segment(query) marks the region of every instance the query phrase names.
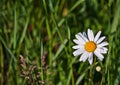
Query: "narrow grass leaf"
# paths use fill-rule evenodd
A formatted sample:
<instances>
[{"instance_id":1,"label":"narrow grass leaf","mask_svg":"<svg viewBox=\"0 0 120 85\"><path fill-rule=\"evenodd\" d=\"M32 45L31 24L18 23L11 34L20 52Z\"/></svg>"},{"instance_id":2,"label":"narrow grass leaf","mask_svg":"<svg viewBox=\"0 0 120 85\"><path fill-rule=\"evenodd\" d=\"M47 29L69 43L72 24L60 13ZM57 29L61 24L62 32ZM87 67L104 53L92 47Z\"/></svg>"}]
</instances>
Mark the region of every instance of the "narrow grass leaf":
<instances>
[{"instance_id":1,"label":"narrow grass leaf","mask_svg":"<svg viewBox=\"0 0 120 85\"><path fill-rule=\"evenodd\" d=\"M116 8L113 21L111 31L111 33L115 32L117 28L119 19L120 13L120 0L117 0L116 4Z\"/></svg>"},{"instance_id":2,"label":"narrow grass leaf","mask_svg":"<svg viewBox=\"0 0 120 85\"><path fill-rule=\"evenodd\" d=\"M16 42L17 38L16 40L17 32L17 16L16 12L16 8L15 6L14 15L14 34L13 39L14 37L13 42L13 46L15 50L16 46L16 44L17 40Z\"/></svg>"},{"instance_id":3,"label":"narrow grass leaf","mask_svg":"<svg viewBox=\"0 0 120 85\"><path fill-rule=\"evenodd\" d=\"M53 59L54 60L57 58L64 48L64 47L68 40L66 39L65 38L64 43L63 45L62 43L55 55Z\"/></svg>"},{"instance_id":4,"label":"narrow grass leaf","mask_svg":"<svg viewBox=\"0 0 120 85\"><path fill-rule=\"evenodd\" d=\"M85 73L83 73L82 75L81 73L81 77L80 75L77 80L75 85L80 85L80 83L84 77L85 75Z\"/></svg>"},{"instance_id":5,"label":"narrow grass leaf","mask_svg":"<svg viewBox=\"0 0 120 85\"><path fill-rule=\"evenodd\" d=\"M51 33L49 25L48 19L46 19L46 26L48 34L49 39L51 39Z\"/></svg>"},{"instance_id":6,"label":"narrow grass leaf","mask_svg":"<svg viewBox=\"0 0 120 85\"><path fill-rule=\"evenodd\" d=\"M78 5L82 3L86 0L78 0L69 11L69 13L73 11L77 6L80 6Z\"/></svg>"},{"instance_id":7,"label":"narrow grass leaf","mask_svg":"<svg viewBox=\"0 0 120 85\"><path fill-rule=\"evenodd\" d=\"M70 85L70 81L72 76L72 67L69 72L68 79L67 80L67 84L65 85Z\"/></svg>"},{"instance_id":8,"label":"narrow grass leaf","mask_svg":"<svg viewBox=\"0 0 120 85\"><path fill-rule=\"evenodd\" d=\"M41 59L41 79L44 80L44 75L43 77L44 74L43 73L42 62L43 50L43 45L41 41L41 49L40 47L41 57L40 55Z\"/></svg>"},{"instance_id":9,"label":"narrow grass leaf","mask_svg":"<svg viewBox=\"0 0 120 85\"><path fill-rule=\"evenodd\" d=\"M68 38L70 41L71 36L70 38L70 29L71 28L67 27L68 31Z\"/></svg>"},{"instance_id":10,"label":"narrow grass leaf","mask_svg":"<svg viewBox=\"0 0 120 85\"><path fill-rule=\"evenodd\" d=\"M15 57L11 51L7 46L5 42L1 36L0 35L0 40L4 46L5 48L11 56L11 58L15 61L16 61Z\"/></svg>"},{"instance_id":11,"label":"narrow grass leaf","mask_svg":"<svg viewBox=\"0 0 120 85\"><path fill-rule=\"evenodd\" d=\"M24 28L21 36L19 44L20 42L20 45L23 41L25 37L26 32L28 25L29 21L29 17L27 17L27 20Z\"/></svg>"}]
</instances>

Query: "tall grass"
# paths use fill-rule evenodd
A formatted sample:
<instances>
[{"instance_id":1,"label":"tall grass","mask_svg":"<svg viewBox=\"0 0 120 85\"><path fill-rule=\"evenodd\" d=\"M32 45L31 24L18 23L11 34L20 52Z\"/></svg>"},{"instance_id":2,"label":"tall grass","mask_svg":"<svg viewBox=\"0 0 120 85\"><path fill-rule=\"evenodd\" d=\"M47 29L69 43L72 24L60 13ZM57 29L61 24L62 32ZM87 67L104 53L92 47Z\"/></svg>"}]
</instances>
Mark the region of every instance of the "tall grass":
<instances>
[{"instance_id":1,"label":"tall grass","mask_svg":"<svg viewBox=\"0 0 120 85\"><path fill-rule=\"evenodd\" d=\"M120 45L119 47L120 41L120 1L118 0L113 1L113 0L73 0L37 0L39 1L31 0L1 0L0 3L0 81L1 85L59 85L115 85L120 85ZM104 62L98 61L93 68L92 73L92 78L89 77L90 66L87 60L84 64L78 60L80 56L76 57L73 56L73 51L72 46L74 46L73 39L75 38L75 34L80 32L87 31L88 28L91 28L95 34L100 30L102 30L102 35L105 35L107 39L106 39L109 43L108 49L108 53L104 57ZM99 72L95 69L100 66L101 70Z\"/></svg>"}]
</instances>

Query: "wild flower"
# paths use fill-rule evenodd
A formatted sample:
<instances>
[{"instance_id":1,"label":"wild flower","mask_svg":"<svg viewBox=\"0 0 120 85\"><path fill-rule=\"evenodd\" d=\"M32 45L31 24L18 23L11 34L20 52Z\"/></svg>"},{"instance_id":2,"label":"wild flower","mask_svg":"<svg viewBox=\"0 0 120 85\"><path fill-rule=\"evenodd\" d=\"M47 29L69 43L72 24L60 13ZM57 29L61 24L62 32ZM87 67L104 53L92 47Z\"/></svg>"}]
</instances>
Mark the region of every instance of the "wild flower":
<instances>
[{"instance_id":1,"label":"wild flower","mask_svg":"<svg viewBox=\"0 0 120 85\"><path fill-rule=\"evenodd\" d=\"M87 35L85 32L81 33L81 32L75 35L75 36L77 39L72 40L78 45L73 46L73 50L74 48L75 50L73 53L74 56L82 55L81 56L79 60L79 61L83 61L84 63L88 58L89 63L92 64L93 62L93 54L95 54L96 55L98 59L102 61L104 58L103 54L106 54L108 49L104 46L107 46L108 44L108 42L104 41L103 40L107 37L104 36L100 37L101 33L101 31L99 31L94 37L93 31L90 29L87 30Z\"/></svg>"}]
</instances>

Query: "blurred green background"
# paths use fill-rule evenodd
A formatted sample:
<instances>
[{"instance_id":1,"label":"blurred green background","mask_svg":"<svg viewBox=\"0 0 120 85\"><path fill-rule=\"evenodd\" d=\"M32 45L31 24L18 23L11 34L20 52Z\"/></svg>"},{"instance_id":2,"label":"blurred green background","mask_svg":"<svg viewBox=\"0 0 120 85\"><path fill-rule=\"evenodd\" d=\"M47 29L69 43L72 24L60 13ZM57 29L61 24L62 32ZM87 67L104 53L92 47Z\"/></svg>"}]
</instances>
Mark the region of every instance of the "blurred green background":
<instances>
[{"instance_id":1,"label":"blurred green background","mask_svg":"<svg viewBox=\"0 0 120 85\"><path fill-rule=\"evenodd\" d=\"M93 85L120 85L120 0L0 0L0 84L3 85ZM85 31L86 32L88 28L91 28L95 34L100 30L102 31L102 35L106 35L106 39L109 43L108 49L108 54L104 55L104 61L102 62L99 61L93 69L93 78L89 78L89 70L90 66L87 60L85 63L79 61L79 56L75 57L72 55L73 51L72 46L74 46L73 39L75 38L75 34L81 32ZM96 67L100 67L101 69L100 71L96 71Z\"/></svg>"}]
</instances>

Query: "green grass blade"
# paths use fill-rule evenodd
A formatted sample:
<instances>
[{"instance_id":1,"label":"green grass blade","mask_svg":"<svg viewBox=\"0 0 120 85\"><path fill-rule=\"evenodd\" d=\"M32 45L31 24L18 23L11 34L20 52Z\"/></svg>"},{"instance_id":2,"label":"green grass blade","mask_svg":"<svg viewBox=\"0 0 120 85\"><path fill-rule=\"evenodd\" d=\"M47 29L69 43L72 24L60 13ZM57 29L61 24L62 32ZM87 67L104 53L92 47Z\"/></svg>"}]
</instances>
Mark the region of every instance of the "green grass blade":
<instances>
[{"instance_id":1,"label":"green grass blade","mask_svg":"<svg viewBox=\"0 0 120 85\"><path fill-rule=\"evenodd\" d=\"M1 36L0 35L0 40L4 46L5 48L11 56L11 57L15 62L16 60L16 59L12 52L7 46L5 42Z\"/></svg>"},{"instance_id":2,"label":"green grass blade","mask_svg":"<svg viewBox=\"0 0 120 85\"><path fill-rule=\"evenodd\" d=\"M16 12L16 8L15 6L14 15L14 32L13 30L14 34L13 39L13 44L14 50L16 48L16 44L17 38L16 40L17 34L17 16Z\"/></svg>"},{"instance_id":3,"label":"green grass blade","mask_svg":"<svg viewBox=\"0 0 120 85\"><path fill-rule=\"evenodd\" d=\"M29 17L27 17L27 20L24 28L21 36L19 44L21 44L23 41L25 37L26 32L28 25L29 21Z\"/></svg>"},{"instance_id":4,"label":"green grass blade","mask_svg":"<svg viewBox=\"0 0 120 85\"><path fill-rule=\"evenodd\" d=\"M112 21L111 33L116 32L117 27L119 22L120 12L120 0L117 0L116 4L116 8L114 16L113 23Z\"/></svg>"},{"instance_id":5,"label":"green grass blade","mask_svg":"<svg viewBox=\"0 0 120 85\"><path fill-rule=\"evenodd\" d=\"M86 0L78 0L72 7L69 11L69 13L73 11L77 6L80 6L78 5L82 3Z\"/></svg>"},{"instance_id":6,"label":"green grass blade","mask_svg":"<svg viewBox=\"0 0 120 85\"><path fill-rule=\"evenodd\" d=\"M64 41L64 45L62 43L55 55L53 59L54 60L57 58L64 48L65 43L66 44L68 40L67 39Z\"/></svg>"},{"instance_id":7,"label":"green grass blade","mask_svg":"<svg viewBox=\"0 0 120 85\"><path fill-rule=\"evenodd\" d=\"M75 85L79 85L83 78L84 78L85 74L86 73L84 73L80 75L77 80Z\"/></svg>"}]
</instances>

